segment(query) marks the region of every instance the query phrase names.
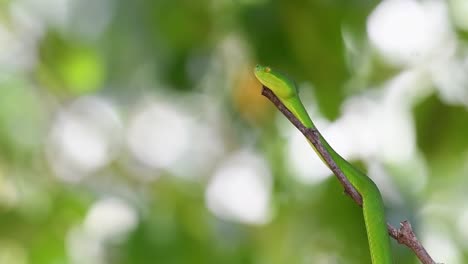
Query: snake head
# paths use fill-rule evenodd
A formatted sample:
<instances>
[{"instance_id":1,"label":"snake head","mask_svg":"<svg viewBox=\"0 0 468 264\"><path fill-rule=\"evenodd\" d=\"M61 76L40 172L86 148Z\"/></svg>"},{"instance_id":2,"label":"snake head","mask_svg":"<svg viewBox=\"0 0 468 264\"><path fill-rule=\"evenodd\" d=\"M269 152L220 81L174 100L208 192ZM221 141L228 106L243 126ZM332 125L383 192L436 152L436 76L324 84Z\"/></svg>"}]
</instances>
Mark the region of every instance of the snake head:
<instances>
[{"instance_id":1,"label":"snake head","mask_svg":"<svg viewBox=\"0 0 468 264\"><path fill-rule=\"evenodd\" d=\"M297 89L295 83L285 75L275 70L268 66L258 65L255 68L254 72L256 77L262 84L270 89L281 99L287 99L293 97L297 95Z\"/></svg>"}]
</instances>

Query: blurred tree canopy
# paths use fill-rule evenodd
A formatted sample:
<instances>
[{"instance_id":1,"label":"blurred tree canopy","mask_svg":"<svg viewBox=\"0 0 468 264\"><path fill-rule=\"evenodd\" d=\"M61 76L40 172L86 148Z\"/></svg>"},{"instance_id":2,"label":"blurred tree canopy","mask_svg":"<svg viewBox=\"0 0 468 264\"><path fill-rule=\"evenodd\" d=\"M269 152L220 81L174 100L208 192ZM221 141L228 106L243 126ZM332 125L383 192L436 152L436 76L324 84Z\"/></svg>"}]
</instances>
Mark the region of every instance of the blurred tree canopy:
<instances>
[{"instance_id":1,"label":"blurred tree canopy","mask_svg":"<svg viewBox=\"0 0 468 264\"><path fill-rule=\"evenodd\" d=\"M163 263L167 264L206 263L370 263L364 224L360 208L344 195L341 187L329 172L317 167L306 142L261 94L251 71L256 63L272 65L296 79L303 98L326 138L331 138L331 143L375 179L381 189L388 208L387 219L393 224L408 218L424 244L437 261L447 263L464 263L468 252L468 209L466 205L468 181L468 76L466 28L459 10L468 10L468 6L459 1L392 1L298 0L157 0L153 1L93 0L2 0L0 4L0 263L18 264L87 263ZM398 263L418 263L411 251L392 242L393 252ZM422 21L442 21L440 29ZM423 32L405 37L397 32ZM382 40L384 36L394 37L392 41Z\"/></svg>"}]
</instances>

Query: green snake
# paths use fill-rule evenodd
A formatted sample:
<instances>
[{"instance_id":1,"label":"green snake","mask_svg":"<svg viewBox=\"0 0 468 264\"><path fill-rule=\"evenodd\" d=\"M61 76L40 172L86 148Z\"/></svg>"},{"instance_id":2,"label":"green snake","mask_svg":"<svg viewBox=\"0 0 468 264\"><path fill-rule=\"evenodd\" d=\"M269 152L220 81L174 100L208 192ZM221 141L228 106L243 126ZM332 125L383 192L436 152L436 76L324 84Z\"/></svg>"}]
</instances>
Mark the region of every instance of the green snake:
<instances>
[{"instance_id":1,"label":"green snake","mask_svg":"<svg viewBox=\"0 0 468 264\"><path fill-rule=\"evenodd\" d=\"M326 151L349 181L362 196L362 205L371 259L373 264L391 264L392 260L390 246L390 241L386 225L383 199L376 185L368 176L361 172L338 154L319 133L321 143ZM297 88L294 82L281 73L267 66L257 65L254 72L256 77L262 84L270 89L280 100L289 111L307 128L316 129L299 97ZM326 159L313 147L321 159Z\"/></svg>"}]
</instances>

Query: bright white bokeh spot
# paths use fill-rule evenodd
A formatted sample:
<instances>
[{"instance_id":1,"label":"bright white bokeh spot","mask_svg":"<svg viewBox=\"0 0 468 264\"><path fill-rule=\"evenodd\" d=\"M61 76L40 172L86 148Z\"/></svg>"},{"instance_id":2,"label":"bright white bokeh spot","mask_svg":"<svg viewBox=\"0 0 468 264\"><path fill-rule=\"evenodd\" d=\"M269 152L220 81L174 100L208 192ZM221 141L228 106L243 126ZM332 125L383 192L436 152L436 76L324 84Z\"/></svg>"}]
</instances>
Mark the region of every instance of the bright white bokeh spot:
<instances>
[{"instance_id":1,"label":"bright white bokeh spot","mask_svg":"<svg viewBox=\"0 0 468 264\"><path fill-rule=\"evenodd\" d=\"M334 124L334 130L346 136L346 141L343 141L343 145L348 144L349 157L354 158L373 158L378 157L383 161L395 163L407 160L413 155L415 147L414 134L412 125L405 112L399 111L395 108L380 104L376 101L371 103L365 98L356 98L353 102L349 101L346 107L345 114Z\"/></svg>"},{"instance_id":2,"label":"bright white bokeh spot","mask_svg":"<svg viewBox=\"0 0 468 264\"><path fill-rule=\"evenodd\" d=\"M94 204L89 211L85 219L83 226L86 232L93 234L93 236L99 239L105 240L117 237L126 234L137 226L138 222L138 216L136 210L123 200L115 198L107 198L102 200L101 200Z\"/></svg>"},{"instance_id":3,"label":"bright white bokeh spot","mask_svg":"<svg viewBox=\"0 0 468 264\"><path fill-rule=\"evenodd\" d=\"M382 90L376 91L369 91L358 96L348 98L343 105L343 111L344 115L335 122L334 126L337 131L346 135L346 142L351 145L347 148L350 157L355 158L373 159L377 157L382 161L392 163L399 163L404 162L414 156L416 149L415 131L411 111L412 104L420 98L421 94L428 93L417 84L420 79L420 73L409 74L404 72L385 84Z\"/></svg>"},{"instance_id":4,"label":"bright white bokeh spot","mask_svg":"<svg viewBox=\"0 0 468 264\"><path fill-rule=\"evenodd\" d=\"M32 70L37 61L37 43L41 38L44 30L43 23L37 17L36 13L28 7L24 1L13 1L9 7L9 13L10 23L6 26L0 23L0 68L8 71L21 70Z\"/></svg>"},{"instance_id":5,"label":"bright white bokeh spot","mask_svg":"<svg viewBox=\"0 0 468 264\"><path fill-rule=\"evenodd\" d=\"M367 158L376 154L378 150L379 137L376 133L380 116L382 111L378 111L379 105L378 98L373 98L372 95L366 94L360 96L350 97L343 104L343 114L333 125L333 129L336 133L340 133L347 139L342 141L342 145L348 145L345 149L347 148L349 157L354 158ZM337 148L337 152L341 153Z\"/></svg>"},{"instance_id":6,"label":"bright white bokeh spot","mask_svg":"<svg viewBox=\"0 0 468 264\"><path fill-rule=\"evenodd\" d=\"M436 230L432 230L432 232L428 232L424 233L422 239L421 238L422 243L427 251L430 252L431 257L441 263L461 263L462 257L460 250L455 243L448 235Z\"/></svg>"},{"instance_id":7,"label":"bright white bokeh spot","mask_svg":"<svg viewBox=\"0 0 468 264\"><path fill-rule=\"evenodd\" d=\"M292 172L291 176L295 178L300 182L307 184L317 184L321 182L332 175L332 173L319 157L302 133L301 133L294 127L290 127L288 138L287 152L286 156ZM324 121L322 125L317 119L316 126L317 124L322 128L328 127ZM321 129L323 135L328 134L326 129Z\"/></svg>"},{"instance_id":8,"label":"bright white bokeh spot","mask_svg":"<svg viewBox=\"0 0 468 264\"><path fill-rule=\"evenodd\" d=\"M391 63L397 65L413 65L424 61L435 52L438 52L438 48L445 39L449 33L449 22L446 4L442 1L428 1L424 3L414 0L394 0L392 1L382 1L376 8L369 17L367 23L367 30L370 41L386 60Z\"/></svg>"},{"instance_id":9,"label":"bright white bokeh spot","mask_svg":"<svg viewBox=\"0 0 468 264\"><path fill-rule=\"evenodd\" d=\"M137 160L150 167L158 169L162 168L167 169L174 165L190 147L190 131L192 131L192 121L189 115L185 113L175 106L171 104L163 102L156 102L147 105L134 115L131 119L127 134L127 141L130 149Z\"/></svg>"},{"instance_id":10,"label":"bright white bokeh spot","mask_svg":"<svg viewBox=\"0 0 468 264\"><path fill-rule=\"evenodd\" d=\"M392 167L391 172L388 176L392 176L394 180L399 187L400 192L408 193L421 194L422 190L423 192L427 186L429 173L428 168L426 161L424 157L421 153L417 152L410 159L404 160L399 161L397 165ZM398 195L398 201L405 202L401 200L401 195ZM384 184L379 186L385 186Z\"/></svg>"},{"instance_id":11,"label":"bright white bokeh spot","mask_svg":"<svg viewBox=\"0 0 468 264\"><path fill-rule=\"evenodd\" d=\"M32 53L30 47L26 47L19 42L23 41L21 37L16 35L16 32L12 32L5 27L0 23L0 68L5 69L13 70L14 69L30 69L35 62L35 58Z\"/></svg>"},{"instance_id":12,"label":"bright white bokeh spot","mask_svg":"<svg viewBox=\"0 0 468 264\"><path fill-rule=\"evenodd\" d=\"M67 252L72 264L88 263L93 264L103 264L108 263L106 252L106 244L110 242L118 242L137 227L139 219L136 209L123 200L116 198L104 198L93 205L88 212L82 225L74 226L68 233L66 242L67 246Z\"/></svg>"},{"instance_id":13,"label":"bright white bokeh spot","mask_svg":"<svg viewBox=\"0 0 468 264\"><path fill-rule=\"evenodd\" d=\"M224 219L241 222L249 224L264 224L270 220L271 216L270 208L271 184L271 174L264 159L255 154L248 151L242 151L232 155L217 169L214 175L208 184L205 195L207 207L217 216Z\"/></svg>"},{"instance_id":14,"label":"bright white bokeh spot","mask_svg":"<svg viewBox=\"0 0 468 264\"><path fill-rule=\"evenodd\" d=\"M202 120L197 120L193 125L191 129L191 142L189 145L187 150L181 155L180 160L185 161L173 166L169 169L175 176L187 178L196 178L201 175L204 175L215 166L217 161L220 160L223 155L225 150L225 146L222 135L213 123Z\"/></svg>"},{"instance_id":15,"label":"bright white bokeh spot","mask_svg":"<svg viewBox=\"0 0 468 264\"><path fill-rule=\"evenodd\" d=\"M412 157L415 153L416 147L414 124L409 112L408 111L395 108L387 108L382 115L376 133L381 135L379 147L381 155L383 160L393 163L398 163L406 161Z\"/></svg>"},{"instance_id":16,"label":"bright white bokeh spot","mask_svg":"<svg viewBox=\"0 0 468 264\"><path fill-rule=\"evenodd\" d=\"M63 144L63 148L69 151L68 153L72 159L73 159L82 167L87 167L92 168L100 166L105 160L107 156L106 149L104 143L105 138L101 134L94 130L92 130L78 120L69 119L69 120L64 121L62 133L61 142Z\"/></svg>"},{"instance_id":17,"label":"bright white bokeh spot","mask_svg":"<svg viewBox=\"0 0 468 264\"><path fill-rule=\"evenodd\" d=\"M222 110L224 107L223 102L217 99L216 93L209 92L209 93L194 94L185 99L186 111L192 113L190 139L189 146L180 159L184 161L179 163L171 168L171 172L178 177L191 178L205 177L207 174L211 174L214 167L219 165L219 162L223 160L225 156L226 148L226 140L229 139L224 132L225 124L225 117ZM206 87L217 86L211 81L207 81ZM178 98L177 102L181 102L180 98Z\"/></svg>"},{"instance_id":18,"label":"bright white bokeh spot","mask_svg":"<svg viewBox=\"0 0 468 264\"><path fill-rule=\"evenodd\" d=\"M399 190L392 179L392 175L389 174L386 169L382 163L374 160L368 162L367 170L367 174L375 183L378 187L385 201L390 204L403 206L404 202L399 191Z\"/></svg>"},{"instance_id":19,"label":"bright white bokeh spot","mask_svg":"<svg viewBox=\"0 0 468 264\"><path fill-rule=\"evenodd\" d=\"M79 180L83 176L96 171L104 166L112 159L117 148L121 135L122 126L115 109L111 104L98 97L82 97L74 102L68 107L60 111L52 126L47 147L47 154L49 162L58 176L63 179L73 181Z\"/></svg>"},{"instance_id":20,"label":"bright white bokeh spot","mask_svg":"<svg viewBox=\"0 0 468 264\"><path fill-rule=\"evenodd\" d=\"M444 60L438 61L438 63L431 65L430 70L433 82L439 93L441 100L449 104L463 104L468 107L468 57L460 58L453 57Z\"/></svg>"}]
</instances>

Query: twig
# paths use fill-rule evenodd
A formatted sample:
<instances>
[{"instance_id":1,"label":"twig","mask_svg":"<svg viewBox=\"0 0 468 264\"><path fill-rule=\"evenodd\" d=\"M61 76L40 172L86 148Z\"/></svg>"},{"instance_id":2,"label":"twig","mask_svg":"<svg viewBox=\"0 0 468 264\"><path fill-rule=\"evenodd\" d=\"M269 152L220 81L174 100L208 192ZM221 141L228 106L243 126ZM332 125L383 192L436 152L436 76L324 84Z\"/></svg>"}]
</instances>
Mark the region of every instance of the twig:
<instances>
[{"instance_id":1,"label":"twig","mask_svg":"<svg viewBox=\"0 0 468 264\"><path fill-rule=\"evenodd\" d=\"M362 198L359 193L349 181L325 149L321 141L321 136L317 129L306 128L284 105L274 93L267 87L263 86L262 94L270 100L288 119L295 127L299 129L304 136L311 142L324 159L327 164L343 186L347 194L360 206L362 206ZM410 248L416 255L423 264L437 264L431 257L416 237L409 222L406 220L400 223L401 226L399 230L387 223L388 232L390 236L394 238L398 243L403 244Z\"/></svg>"}]
</instances>

